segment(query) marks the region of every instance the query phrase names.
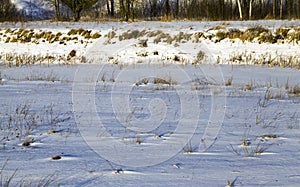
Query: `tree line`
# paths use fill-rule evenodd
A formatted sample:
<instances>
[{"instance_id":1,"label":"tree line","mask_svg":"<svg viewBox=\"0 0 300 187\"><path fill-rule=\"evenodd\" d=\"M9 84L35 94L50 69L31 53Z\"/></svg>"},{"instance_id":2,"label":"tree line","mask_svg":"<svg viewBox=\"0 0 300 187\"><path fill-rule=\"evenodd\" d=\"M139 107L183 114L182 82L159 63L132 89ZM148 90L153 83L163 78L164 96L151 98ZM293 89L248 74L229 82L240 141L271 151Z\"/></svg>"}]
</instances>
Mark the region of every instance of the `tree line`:
<instances>
[{"instance_id":1,"label":"tree line","mask_svg":"<svg viewBox=\"0 0 300 187\"><path fill-rule=\"evenodd\" d=\"M162 20L166 21L171 20L180 20L184 19L193 20L245 20L268 19L300 19L300 0L45 0L54 10L53 18L57 20L69 20L79 21L82 16L87 17L91 20L112 19L116 19L124 21L133 21L137 19L142 20ZM15 6L8 0L0 0L0 21L12 21L26 17L16 10Z\"/></svg>"},{"instance_id":2,"label":"tree line","mask_svg":"<svg viewBox=\"0 0 300 187\"><path fill-rule=\"evenodd\" d=\"M0 21L15 21L19 19L20 19L19 14L15 6L9 1L11 0L0 0Z\"/></svg>"}]
</instances>

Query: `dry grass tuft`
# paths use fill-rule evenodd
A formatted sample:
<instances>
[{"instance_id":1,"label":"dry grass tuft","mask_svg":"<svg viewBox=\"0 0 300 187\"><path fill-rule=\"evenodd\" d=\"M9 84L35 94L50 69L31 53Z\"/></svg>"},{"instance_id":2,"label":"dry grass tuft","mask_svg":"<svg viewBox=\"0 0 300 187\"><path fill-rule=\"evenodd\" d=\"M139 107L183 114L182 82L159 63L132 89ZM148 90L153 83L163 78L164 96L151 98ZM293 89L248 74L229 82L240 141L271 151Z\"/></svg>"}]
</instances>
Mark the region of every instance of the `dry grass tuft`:
<instances>
[{"instance_id":1,"label":"dry grass tuft","mask_svg":"<svg viewBox=\"0 0 300 187\"><path fill-rule=\"evenodd\" d=\"M52 156L51 159L54 160L60 160L62 157L58 155L54 155L56 156Z\"/></svg>"}]
</instances>

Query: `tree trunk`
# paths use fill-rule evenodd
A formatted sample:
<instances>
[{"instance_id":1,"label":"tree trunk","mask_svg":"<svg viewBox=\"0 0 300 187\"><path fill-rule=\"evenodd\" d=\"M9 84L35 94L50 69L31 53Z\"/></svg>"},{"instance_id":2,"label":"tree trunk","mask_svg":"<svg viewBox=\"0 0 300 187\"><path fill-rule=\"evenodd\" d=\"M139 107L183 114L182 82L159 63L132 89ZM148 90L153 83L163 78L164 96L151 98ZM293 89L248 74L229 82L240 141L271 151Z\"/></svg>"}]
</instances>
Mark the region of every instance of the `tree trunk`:
<instances>
[{"instance_id":1,"label":"tree trunk","mask_svg":"<svg viewBox=\"0 0 300 187\"><path fill-rule=\"evenodd\" d=\"M170 13L171 8L170 7L169 0L166 0L165 3L165 12L166 10L165 14L168 21Z\"/></svg>"},{"instance_id":2,"label":"tree trunk","mask_svg":"<svg viewBox=\"0 0 300 187\"><path fill-rule=\"evenodd\" d=\"M74 14L73 17L75 22L78 22L80 19L81 10L77 10L72 14Z\"/></svg>"},{"instance_id":3,"label":"tree trunk","mask_svg":"<svg viewBox=\"0 0 300 187\"><path fill-rule=\"evenodd\" d=\"M175 10L175 18L178 19L179 13L179 0L176 0L176 3L175 7L176 5Z\"/></svg>"},{"instance_id":4,"label":"tree trunk","mask_svg":"<svg viewBox=\"0 0 300 187\"><path fill-rule=\"evenodd\" d=\"M110 16L113 17L114 17L114 0L110 0L110 6L111 4L110 8L111 6L110 12Z\"/></svg>"},{"instance_id":5,"label":"tree trunk","mask_svg":"<svg viewBox=\"0 0 300 187\"><path fill-rule=\"evenodd\" d=\"M252 18L252 6L253 0L250 0L249 5L249 20L253 19Z\"/></svg>"},{"instance_id":6,"label":"tree trunk","mask_svg":"<svg viewBox=\"0 0 300 187\"><path fill-rule=\"evenodd\" d=\"M276 0L272 0L272 4L273 14L273 18L276 19Z\"/></svg>"},{"instance_id":7,"label":"tree trunk","mask_svg":"<svg viewBox=\"0 0 300 187\"><path fill-rule=\"evenodd\" d=\"M297 10L297 15L299 20L300 16L300 0L297 1L297 8L298 6Z\"/></svg>"},{"instance_id":8,"label":"tree trunk","mask_svg":"<svg viewBox=\"0 0 300 187\"><path fill-rule=\"evenodd\" d=\"M230 0L229 4L230 3L229 7L230 6L229 10L231 11L229 11L230 15L228 13L228 17L230 20L234 18L234 10L233 12L234 8L232 0Z\"/></svg>"},{"instance_id":9,"label":"tree trunk","mask_svg":"<svg viewBox=\"0 0 300 187\"><path fill-rule=\"evenodd\" d=\"M283 0L280 0L280 19L283 19Z\"/></svg>"},{"instance_id":10,"label":"tree trunk","mask_svg":"<svg viewBox=\"0 0 300 187\"><path fill-rule=\"evenodd\" d=\"M181 12L183 15L180 15L186 18L188 15L188 8L189 4L188 4L187 0L184 0L183 2L183 6L180 8L182 9Z\"/></svg>"},{"instance_id":11,"label":"tree trunk","mask_svg":"<svg viewBox=\"0 0 300 187\"><path fill-rule=\"evenodd\" d=\"M131 3L129 11L131 19L132 19L133 22L135 18L134 4L134 0L131 0Z\"/></svg>"},{"instance_id":12,"label":"tree trunk","mask_svg":"<svg viewBox=\"0 0 300 187\"><path fill-rule=\"evenodd\" d=\"M241 4L240 0L237 0L239 13L240 20L244 19L243 18L243 16Z\"/></svg>"},{"instance_id":13,"label":"tree trunk","mask_svg":"<svg viewBox=\"0 0 300 187\"><path fill-rule=\"evenodd\" d=\"M220 13L219 18L222 20L224 20L224 16L225 18L224 13L224 4L225 6L224 0L219 0Z\"/></svg>"},{"instance_id":14,"label":"tree trunk","mask_svg":"<svg viewBox=\"0 0 300 187\"><path fill-rule=\"evenodd\" d=\"M208 20L210 16L209 7L209 3L210 2L206 1L206 16Z\"/></svg>"},{"instance_id":15,"label":"tree trunk","mask_svg":"<svg viewBox=\"0 0 300 187\"><path fill-rule=\"evenodd\" d=\"M266 3L262 0L260 0L259 3L258 7L259 5L260 8L259 9L261 16L258 17L263 19L263 17L264 19L266 15L265 12L267 11L268 13L269 10L265 10L266 9L265 4Z\"/></svg>"},{"instance_id":16,"label":"tree trunk","mask_svg":"<svg viewBox=\"0 0 300 187\"><path fill-rule=\"evenodd\" d=\"M106 0L107 12L108 15L111 15L110 4L109 5L109 0Z\"/></svg>"},{"instance_id":17,"label":"tree trunk","mask_svg":"<svg viewBox=\"0 0 300 187\"><path fill-rule=\"evenodd\" d=\"M131 6L130 0L126 0L125 16L125 21L128 21L130 16L130 4Z\"/></svg>"},{"instance_id":18,"label":"tree trunk","mask_svg":"<svg viewBox=\"0 0 300 187\"><path fill-rule=\"evenodd\" d=\"M157 16L157 0L152 0L152 4L153 16L154 17L156 18Z\"/></svg>"},{"instance_id":19,"label":"tree trunk","mask_svg":"<svg viewBox=\"0 0 300 187\"><path fill-rule=\"evenodd\" d=\"M82 9L83 8L79 6L80 4L78 0L73 0L73 17L75 22L76 22L80 20L80 16Z\"/></svg>"},{"instance_id":20,"label":"tree trunk","mask_svg":"<svg viewBox=\"0 0 300 187\"><path fill-rule=\"evenodd\" d=\"M55 0L54 5L55 5L56 15L56 19L59 20L60 20L61 15L60 12L60 4L59 0Z\"/></svg>"},{"instance_id":21,"label":"tree trunk","mask_svg":"<svg viewBox=\"0 0 300 187\"><path fill-rule=\"evenodd\" d=\"M124 20L127 18L125 18L126 14L125 11L124 0L119 0L120 11L120 15L123 21Z\"/></svg>"},{"instance_id":22,"label":"tree trunk","mask_svg":"<svg viewBox=\"0 0 300 187\"><path fill-rule=\"evenodd\" d=\"M292 8L293 4L293 0L287 0L287 6L286 4L287 7L288 19L291 19L293 15L293 6Z\"/></svg>"}]
</instances>

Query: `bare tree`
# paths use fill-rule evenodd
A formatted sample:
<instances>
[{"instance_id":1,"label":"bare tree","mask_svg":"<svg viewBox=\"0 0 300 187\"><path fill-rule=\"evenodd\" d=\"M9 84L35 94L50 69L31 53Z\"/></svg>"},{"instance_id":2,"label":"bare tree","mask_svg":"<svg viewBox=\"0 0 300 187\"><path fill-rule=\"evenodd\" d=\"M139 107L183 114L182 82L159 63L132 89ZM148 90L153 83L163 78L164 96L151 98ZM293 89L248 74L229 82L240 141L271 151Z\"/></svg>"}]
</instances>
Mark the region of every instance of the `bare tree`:
<instances>
[{"instance_id":1,"label":"bare tree","mask_svg":"<svg viewBox=\"0 0 300 187\"><path fill-rule=\"evenodd\" d=\"M97 7L98 18L102 10L107 10L107 15L114 18L116 13L120 16L122 20L128 21L129 19L133 20L136 18L156 18L164 16L168 19L176 18L177 19L181 18L194 19L223 20L238 19L242 20L249 19L263 19L267 16L283 19L300 18L300 0L100 0L44 0L51 4L55 13L56 18L58 21L67 10L68 14L72 11L74 20L78 22L83 12L88 13L87 10L93 10L90 15L94 15ZM2 8L0 12L0 19L4 19L5 15L7 18L6 8L3 8L9 0L0 0L0 8Z\"/></svg>"},{"instance_id":2,"label":"bare tree","mask_svg":"<svg viewBox=\"0 0 300 187\"><path fill-rule=\"evenodd\" d=\"M60 8L60 0L47 0L51 6L53 6L55 9L55 13L57 21L58 19L59 21L61 17Z\"/></svg>"},{"instance_id":3,"label":"bare tree","mask_svg":"<svg viewBox=\"0 0 300 187\"><path fill-rule=\"evenodd\" d=\"M120 12L120 13L122 20L127 21L131 18L133 21L134 19L134 0L119 0Z\"/></svg>"},{"instance_id":4,"label":"bare tree","mask_svg":"<svg viewBox=\"0 0 300 187\"><path fill-rule=\"evenodd\" d=\"M80 20L81 14L82 12L92 8L98 1L99 0L61 0L66 6L70 8L73 14L73 17L74 21L78 21Z\"/></svg>"},{"instance_id":5,"label":"bare tree","mask_svg":"<svg viewBox=\"0 0 300 187\"><path fill-rule=\"evenodd\" d=\"M0 21L14 21L18 20L19 16L19 14L15 6L14 7L14 3L13 5L10 0L1 0L0 3Z\"/></svg>"}]
</instances>

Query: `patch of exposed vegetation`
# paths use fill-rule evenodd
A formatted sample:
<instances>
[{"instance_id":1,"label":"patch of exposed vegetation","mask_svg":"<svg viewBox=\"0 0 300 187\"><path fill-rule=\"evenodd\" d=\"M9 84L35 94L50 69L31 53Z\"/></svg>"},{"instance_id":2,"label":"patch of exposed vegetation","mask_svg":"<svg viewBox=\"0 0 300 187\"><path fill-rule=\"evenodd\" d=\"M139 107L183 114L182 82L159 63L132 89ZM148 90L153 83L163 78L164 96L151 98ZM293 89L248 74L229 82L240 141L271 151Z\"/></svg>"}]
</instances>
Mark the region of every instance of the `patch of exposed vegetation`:
<instances>
[{"instance_id":1,"label":"patch of exposed vegetation","mask_svg":"<svg viewBox=\"0 0 300 187\"><path fill-rule=\"evenodd\" d=\"M12 29L14 30L7 28L9 29L1 30L2 31L0 35L0 41L4 41L6 43L36 43L36 44L48 42L46 43L52 43L57 42L60 44L65 44L65 42L71 41L78 42L79 38L84 40L97 39L101 37L101 34L98 32L92 32L91 30L77 29L72 29L66 33L40 30L28 29Z\"/></svg>"},{"instance_id":2,"label":"patch of exposed vegetation","mask_svg":"<svg viewBox=\"0 0 300 187\"><path fill-rule=\"evenodd\" d=\"M270 30L261 26L252 26L254 27L250 27L245 30L243 30L235 28L224 29L223 27L215 27L214 30L218 32L215 33L207 36L201 35L204 39L208 39L211 40L215 38L214 42L218 42L223 40L226 39L238 39L244 42L247 41L247 42L268 43L281 43L288 42L286 43L294 42L298 43L300 39L300 29L299 27L291 28L287 28L281 27L277 29L273 32Z\"/></svg>"}]
</instances>

